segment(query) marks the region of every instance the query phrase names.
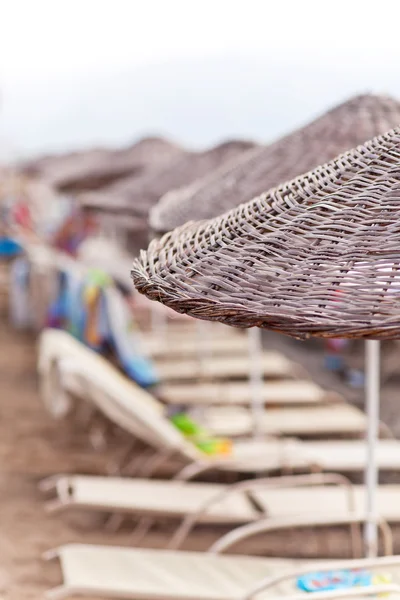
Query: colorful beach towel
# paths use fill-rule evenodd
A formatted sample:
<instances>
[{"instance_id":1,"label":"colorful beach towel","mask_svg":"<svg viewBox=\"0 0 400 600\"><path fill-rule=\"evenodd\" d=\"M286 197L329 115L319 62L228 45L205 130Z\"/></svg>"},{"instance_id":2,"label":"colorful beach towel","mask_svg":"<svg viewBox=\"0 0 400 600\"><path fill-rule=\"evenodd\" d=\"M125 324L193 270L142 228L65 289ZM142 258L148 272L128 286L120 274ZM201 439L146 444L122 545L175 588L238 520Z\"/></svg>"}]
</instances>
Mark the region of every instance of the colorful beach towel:
<instances>
[{"instance_id":1,"label":"colorful beach towel","mask_svg":"<svg viewBox=\"0 0 400 600\"><path fill-rule=\"evenodd\" d=\"M47 326L55 328L63 329L81 341L83 341L83 337L81 334L82 324L84 320L83 309L82 303L80 297L80 291L82 283L82 279L77 273L66 271L60 271L58 274L57 288L56 296L49 309L47 321Z\"/></svg>"},{"instance_id":2,"label":"colorful beach towel","mask_svg":"<svg viewBox=\"0 0 400 600\"><path fill-rule=\"evenodd\" d=\"M123 298L117 292L117 299L121 300L115 307L115 296L112 292L114 288L112 280L105 272L99 269L91 269L82 277L67 271L60 273L57 297L50 307L47 320L48 326L64 329L93 350L100 353L111 348L123 370L130 378L143 387L149 387L158 384L158 378L151 361L141 354L139 340L134 334L134 330L131 326L132 316Z\"/></svg>"},{"instance_id":3,"label":"colorful beach towel","mask_svg":"<svg viewBox=\"0 0 400 600\"><path fill-rule=\"evenodd\" d=\"M354 587L362 587L387 583L392 583L392 578L390 574L375 574L365 570L332 570L334 571L316 572L302 576L297 581L297 587L303 591L308 592L314 592L331 591L341 589L346 589Z\"/></svg>"},{"instance_id":4,"label":"colorful beach towel","mask_svg":"<svg viewBox=\"0 0 400 600\"><path fill-rule=\"evenodd\" d=\"M52 234L52 245L61 250L73 256L76 256L79 248L82 243L89 235L95 231L96 225L93 217L84 215L77 207L71 206L67 214L65 214L64 218Z\"/></svg>"}]
</instances>

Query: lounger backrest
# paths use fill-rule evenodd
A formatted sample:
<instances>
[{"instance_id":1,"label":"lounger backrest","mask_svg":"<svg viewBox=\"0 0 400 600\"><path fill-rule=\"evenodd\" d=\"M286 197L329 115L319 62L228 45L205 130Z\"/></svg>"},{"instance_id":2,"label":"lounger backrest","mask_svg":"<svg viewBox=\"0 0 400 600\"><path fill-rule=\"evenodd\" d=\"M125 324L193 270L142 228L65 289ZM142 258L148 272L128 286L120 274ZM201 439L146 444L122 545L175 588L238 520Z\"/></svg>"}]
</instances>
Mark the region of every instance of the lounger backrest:
<instances>
[{"instance_id":1,"label":"lounger backrest","mask_svg":"<svg viewBox=\"0 0 400 600\"><path fill-rule=\"evenodd\" d=\"M76 340L66 332L55 330L45 330L42 334L40 340L39 367L43 372L51 361L69 358L74 361L76 371L84 382L85 390L97 407L116 423L152 445L161 448L173 450L182 454L186 460L193 460L201 457L200 453L181 434L169 421L165 416L163 406L148 392L144 390L126 378L106 360Z\"/></svg>"}]
</instances>

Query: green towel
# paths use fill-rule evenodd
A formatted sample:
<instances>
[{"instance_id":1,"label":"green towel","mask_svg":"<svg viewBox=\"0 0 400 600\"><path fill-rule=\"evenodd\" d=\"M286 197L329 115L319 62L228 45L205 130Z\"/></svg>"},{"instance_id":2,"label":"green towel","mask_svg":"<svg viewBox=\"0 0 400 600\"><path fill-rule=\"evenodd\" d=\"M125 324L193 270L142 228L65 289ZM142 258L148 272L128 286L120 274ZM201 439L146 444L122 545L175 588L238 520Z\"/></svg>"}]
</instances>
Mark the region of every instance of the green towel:
<instances>
[{"instance_id":1,"label":"green towel","mask_svg":"<svg viewBox=\"0 0 400 600\"><path fill-rule=\"evenodd\" d=\"M232 449L232 444L231 440L211 437L207 433L203 428L193 421L187 413L183 412L179 412L170 415L170 419L177 429L183 433L199 450L208 455L230 454Z\"/></svg>"}]
</instances>

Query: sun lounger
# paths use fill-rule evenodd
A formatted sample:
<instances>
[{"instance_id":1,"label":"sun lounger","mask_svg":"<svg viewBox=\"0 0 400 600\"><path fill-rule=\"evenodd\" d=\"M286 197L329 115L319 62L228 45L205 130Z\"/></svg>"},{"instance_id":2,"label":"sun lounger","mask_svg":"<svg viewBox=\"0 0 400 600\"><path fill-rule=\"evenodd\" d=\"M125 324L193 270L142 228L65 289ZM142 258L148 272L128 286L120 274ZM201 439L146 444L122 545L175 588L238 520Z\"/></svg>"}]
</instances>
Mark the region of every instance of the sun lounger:
<instances>
[{"instance_id":1,"label":"sun lounger","mask_svg":"<svg viewBox=\"0 0 400 600\"><path fill-rule=\"evenodd\" d=\"M364 469L366 460L366 443L361 440L346 441L332 440L325 442L304 441L288 438L266 438L262 440L239 440L234 442L232 455L227 457L208 457L202 453L174 427L164 415L164 408L150 393L140 388L117 371L109 362L85 347L65 332L54 330L46 330L41 335L39 347L39 370L46 407L57 417L67 413L71 406L70 392L91 403L115 423L157 450L154 461L160 460L165 462L176 457L193 474L212 468L243 473L260 473L283 469L288 471L320 468L329 471L358 471ZM400 442L393 440L380 440L377 450L379 467L385 470L400 470ZM141 475L148 475L150 466L142 465Z\"/></svg>"},{"instance_id":2,"label":"sun lounger","mask_svg":"<svg viewBox=\"0 0 400 600\"><path fill-rule=\"evenodd\" d=\"M182 519L182 523L175 534L169 547L178 548L191 530L197 523L212 523L220 525L250 522L267 517L272 519L283 518L303 513L319 514L322 506L326 512L347 514L355 511L361 514L365 503L365 486L353 485L344 477L337 474L313 474L305 475L252 480L226 486L222 484L184 481L168 481L89 476L61 475L41 481L40 489L55 494L46 504L46 508L51 511L75 508L104 511L135 516L151 517L153 521L160 518ZM377 498L378 511L387 522L400 523L400 485L385 485L379 487ZM153 523L147 521L146 532Z\"/></svg>"},{"instance_id":3,"label":"sun lounger","mask_svg":"<svg viewBox=\"0 0 400 600\"><path fill-rule=\"evenodd\" d=\"M339 486L317 486L310 488L298 486L278 489L256 488L252 493L258 505L263 508L266 513L272 517L281 517L288 516L301 509L311 513L317 513L322 507L325 512L332 513L348 510L348 496ZM400 485L389 485L380 485L377 489L377 511L388 523L400 523ZM351 490L352 501L355 511L361 513L365 504L366 490L364 485L352 485Z\"/></svg>"},{"instance_id":4,"label":"sun lounger","mask_svg":"<svg viewBox=\"0 0 400 600\"><path fill-rule=\"evenodd\" d=\"M166 383L162 384L162 392L163 400L170 404L184 404L192 406L229 405L247 405L251 404L252 389L248 382L239 381L234 383L224 382L217 382L190 384ZM326 391L312 381L304 380L265 381L262 388L263 394L263 400L268 406L281 405L313 405L321 403L344 402L343 397L336 393Z\"/></svg>"},{"instance_id":5,"label":"sun lounger","mask_svg":"<svg viewBox=\"0 0 400 600\"><path fill-rule=\"evenodd\" d=\"M331 471L354 472L362 469L362 465L366 466L368 458L366 441L358 440L329 440L324 441L320 440L306 442L307 449L318 458L318 463L323 470ZM391 471L395 472L400 470L400 446L398 440L390 439L383 439L378 442L376 446L376 459L380 471Z\"/></svg>"},{"instance_id":6,"label":"sun lounger","mask_svg":"<svg viewBox=\"0 0 400 600\"><path fill-rule=\"evenodd\" d=\"M358 515L347 519L331 517L293 519L274 523L259 522L232 532L221 539L206 553L125 548L77 544L66 545L46 553L45 558L50 559L59 558L63 580L63 584L47 593L48 599L65 598L73 595L98 596L109 598L132 598L139 600L251 600L257 593L257 598L283 598L292 600L305 597L306 592L300 592L296 585L298 576L316 571L363 568L391 574L394 581L374 588L357 588L339 592L339 596L363 595L386 592L399 593L400 556L386 556L379 559L364 559L333 561L310 561L275 559L235 555L230 557L221 554L237 542L241 542L257 533L304 526L326 526L344 524L351 526L362 522L363 518ZM383 525L385 549L390 548L390 534ZM315 600L333 598L334 594L326 595L314 591Z\"/></svg>"},{"instance_id":7,"label":"sun lounger","mask_svg":"<svg viewBox=\"0 0 400 600\"><path fill-rule=\"evenodd\" d=\"M45 330L40 336L38 366L44 403L49 411L56 417L61 417L67 414L72 405L70 394L73 394L93 405L115 423L136 437L156 448L165 460L172 457L178 457L184 464L193 463L201 469L205 468L212 463L215 468L246 472L250 464L257 460L256 470L260 472L284 469L307 470L315 466L315 462L307 451L303 452L299 441L288 439L281 441L267 438L261 441L246 440L235 442L230 456L208 458L180 433L164 415L164 407L148 392L139 387L120 373L106 360L81 344L67 333L57 330Z\"/></svg>"},{"instance_id":8,"label":"sun lounger","mask_svg":"<svg viewBox=\"0 0 400 600\"><path fill-rule=\"evenodd\" d=\"M82 508L158 518L172 517L180 519L193 519L192 527L196 522L222 524L243 523L253 521L270 516L274 517L308 511L318 510L326 504L321 502L321 496L325 498L329 505L338 511L354 511L356 499L361 511L363 487L354 486L343 476L336 474L312 474L252 480L229 485L210 483L175 480L170 481L128 478L73 475L52 476L40 482L40 490L53 493L56 497L47 501L46 508L51 511L72 508ZM396 504L400 496L400 486L386 486L380 490L385 509L400 521L400 510ZM300 500L291 504L286 500L291 493ZM284 489L283 506L279 508L279 495ZM267 502L271 493L271 505Z\"/></svg>"},{"instance_id":9,"label":"sun lounger","mask_svg":"<svg viewBox=\"0 0 400 600\"><path fill-rule=\"evenodd\" d=\"M46 597L51 600L76 596L83 596L143 600L249 600L254 597L250 594L258 582L265 581L265 590L257 598L283 598L293 600L308 596L296 589L296 580L302 574L308 572L308 562L240 556L216 556L203 553L187 553L183 556L181 552L70 544L59 548L48 554L46 558L59 558L63 579L63 585L47 593ZM391 572L397 582L400 558L395 556L391 560L371 562L353 561L339 561L312 566L313 571L321 569L352 568L366 565L377 564L378 568ZM373 589L357 587L357 595L368 597L374 593L398 593L398 584L384 584ZM284 574L288 577L269 590L267 578L274 582L274 578ZM315 600L335 598L334 594L313 593ZM350 598L354 589L346 593L342 590L338 597ZM293 573L290 579L290 569Z\"/></svg>"},{"instance_id":10,"label":"sun lounger","mask_svg":"<svg viewBox=\"0 0 400 600\"><path fill-rule=\"evenodd\" d=\"M366 416L361 410L345 402L341 403L310 406L288 407L267 407L258 423L260 431L268 435L309 436L318 437L341 435L362 435L366 430ZM251 435L253 428L253 418L250 410L244 407L209 407L204 415L204 426L215 435L234 437Z\"/></svg>"},{"instance_id":11,"label":"sun lounger","mask_svg":"<svg viewBox=\"0 0 400 600\"><path fill-rule=\"evenodd\" d=\"M40 489L48 491L53 487L58 499L49 501L46 505L48 510L60 510L72 507L131 514L141 516L181 518L188 514L193 514L206 502L222 492L227 491L228 486L213 483L151 480L147 479L86 476L62 476L42 481ZM239 491L229 495L213 506L202 518L202 522L222 524L222 525L241 524L258 519L263 513L259 511L244 492Z\"/></svg>"},{"instance_id":12,"label":"sun lounger","mask_svg":"<svg viewBox=\"0 0 400 600\"><path fill-rule=\"evenodd\" d=\"M200 356L202 349L202 343L198 336L196 331L191 328L180 334L172 332L165 337L168 339L156 338L150 334L143 338L143 349L147 355L156 359L164 356L169 358L174 357L181 357L186 359L191 356ZM232 335L221 334L213 335L212 328L210 338L205 340L204 345L204 353L209 352L211 356L218 355L230 355L235 354L244 355L248 353L248 345L246 337L238 334Z\"/></svg>"},{"instance_id":13,"label":"sun lounger","mask_svg":"<svg viewBox=\"0 0 400 600\"><path fill-rule=\"evenodd\" d=\"M156 360L155 363L160 379L165 382L172 381L226 379L243 379L249 376L251 362L249 356L231 356L227 357L215 356L204 362L197 359L167 360ZM261 367L266 378L294 377L301 370L281 354L277 352L264 352L261 356Z\"/></svg>"}]
</instances>

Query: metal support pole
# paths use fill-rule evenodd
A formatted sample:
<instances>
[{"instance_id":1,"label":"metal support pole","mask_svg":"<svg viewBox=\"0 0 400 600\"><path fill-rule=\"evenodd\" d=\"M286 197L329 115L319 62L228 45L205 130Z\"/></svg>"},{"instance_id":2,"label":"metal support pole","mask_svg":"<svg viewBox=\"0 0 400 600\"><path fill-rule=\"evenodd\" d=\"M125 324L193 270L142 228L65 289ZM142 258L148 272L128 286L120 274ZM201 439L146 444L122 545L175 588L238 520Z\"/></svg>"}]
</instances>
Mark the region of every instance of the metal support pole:
<instances>
[{"instance_id":1,"label":"metal support pole","mask_svg":"<svg viewBox=\"0 0 400 600\"><path fill-rule=\"evenodd\" d=\"M165 311L159 309L156 302L152 302L150 310L151 310L151 327L152 333L156 336L158 335L160 338L165 339L167 332L167 317Z\"/></svg>"},{"instance_id":2,"label":"metal support pole","mask_svg":"<svg viewBox=\"0 0 400 600\"><path fill-rule=\"evenodd\" d=\"M200 320L196 320L196 335L198 343L198 348L197 355L200 362L202 372L208 362L212 359L212 333L210 323L205 321Z\"/></svg>"},{"instance_id":3,"label":"metal support pole","mask_svg":"<svg viewBox=\"0 0 400 600\"><path fill-rule=\"evenodd\" d=\"M372 558L377 557L378 547L378 536L376 516L376 495L378 483L378 464L376 454L379 432L380 376L380 341L368 340L366 344L366 409L368 421L367 442L367 461L365 473L366 497L365 551L367 557Z\"/></svg>"},{"instance_id":4,"label":"metal support pole","mask_svg":"<svg viewBox=\"0 0 400 600\"><path fill-rule=\"evenodd\" d=\"M209 322L201 320L195 320L197 345L197 359L199 362L201 375L200 380L202 382L207 369L207 365L212 359L213 354L211 345L212 343L212 329ZM195 418L196 418L203 424L206 416L206 409L205 405L200 405L191 411Z\"/></svg>"},{"instance_id":5,"label":"metal support pole","mask_svg":"<svg viewBox=\"0 0 400 600\"><path fill-rule=\"evenodd\" d=\"M250 365L249 372L249 382L251 390L251 406L253 422L253 436L259 439L262 435L262 420L264 413L263 388L264 379L263 375L261 358L262 350L261 329L253 327L248 330L249 352Z\"/></svg>"}]
</instances>

